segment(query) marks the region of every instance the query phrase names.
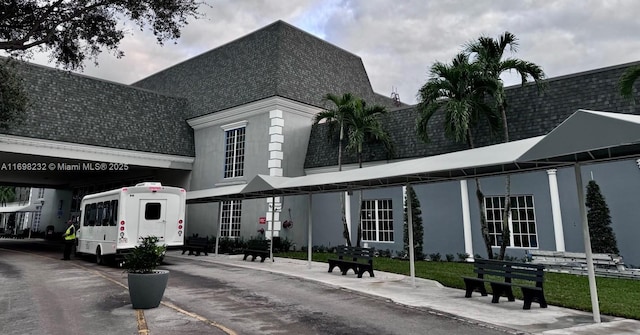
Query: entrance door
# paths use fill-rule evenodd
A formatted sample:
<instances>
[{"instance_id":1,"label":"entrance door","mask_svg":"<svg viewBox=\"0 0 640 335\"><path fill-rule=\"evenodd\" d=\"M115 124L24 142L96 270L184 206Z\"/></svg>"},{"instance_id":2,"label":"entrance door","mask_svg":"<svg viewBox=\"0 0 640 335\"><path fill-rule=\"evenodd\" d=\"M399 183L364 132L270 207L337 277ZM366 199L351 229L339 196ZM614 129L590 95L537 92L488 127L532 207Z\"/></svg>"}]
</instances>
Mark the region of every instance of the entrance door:
<instances>
[{"instance_id":1,"label":"entrance door","mask_svg":"<svg viewBox=\"0 0 640 335\"><path fill-rule=\"evenodd\" d=\"M140 218L139 237L156 236L161 241L165 241L166 221L166 199L140 199Z\"/></svg>"}]
</instances>

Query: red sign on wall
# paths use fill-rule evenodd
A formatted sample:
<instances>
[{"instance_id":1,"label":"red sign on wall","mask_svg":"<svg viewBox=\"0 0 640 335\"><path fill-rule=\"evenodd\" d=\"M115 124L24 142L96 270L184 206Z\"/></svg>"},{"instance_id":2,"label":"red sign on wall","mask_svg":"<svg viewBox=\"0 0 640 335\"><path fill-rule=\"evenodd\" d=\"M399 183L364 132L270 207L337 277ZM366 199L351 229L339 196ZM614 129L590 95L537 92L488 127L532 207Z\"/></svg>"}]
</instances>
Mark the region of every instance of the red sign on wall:
<instances>
[{"instance_id":1,"label":"red sign on wall","mask_svg":"<svg viewBox=\"0 0 640 335\"><path fill-rule=\"evenodd\" d=\"M259 217L259 224L266 224L266 217Z\"/></svg>"}]
</instances>

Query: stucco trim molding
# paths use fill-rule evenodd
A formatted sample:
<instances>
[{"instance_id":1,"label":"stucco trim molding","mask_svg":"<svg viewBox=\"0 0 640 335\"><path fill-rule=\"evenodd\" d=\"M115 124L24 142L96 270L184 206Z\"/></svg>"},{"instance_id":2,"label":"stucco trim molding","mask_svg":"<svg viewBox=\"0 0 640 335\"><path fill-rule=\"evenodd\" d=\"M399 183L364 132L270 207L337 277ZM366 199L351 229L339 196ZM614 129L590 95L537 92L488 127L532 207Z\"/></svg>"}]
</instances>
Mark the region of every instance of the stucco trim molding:
<instances>
[{"instance_id":1,"label":"stucco trim molding","mask_svg":"<svg viewBox=\"0 0 640 335\"><path fill-rule=\"evenodd\" d=\"M194 129L198 129L232 123L239 119L247 119L254 116L269 112L273 110L282 110L283 112L308 117L310 120L319 112L323 109L308 105L285 98L276 96L249 103L241 106L228 109L201 116L187 120L188 124Z\"/></svg>"},{"instance_id":2,"label":"stucco trim molding","mask_svg":"<svg viewBox=\"0 0 640 335\"><path fill-rule=\"evenodd\" d=\"M126 164L151 167L177 169L180 170L191 170L193 167L194 157L152 153L140 151L122 149L110 148L81 144L40 139L29 138L17 136L0 134L0 144L3 148L2 151L6 152L66 159L75 159L85 161L94 161Z\"/></svg>"}]
</instances>

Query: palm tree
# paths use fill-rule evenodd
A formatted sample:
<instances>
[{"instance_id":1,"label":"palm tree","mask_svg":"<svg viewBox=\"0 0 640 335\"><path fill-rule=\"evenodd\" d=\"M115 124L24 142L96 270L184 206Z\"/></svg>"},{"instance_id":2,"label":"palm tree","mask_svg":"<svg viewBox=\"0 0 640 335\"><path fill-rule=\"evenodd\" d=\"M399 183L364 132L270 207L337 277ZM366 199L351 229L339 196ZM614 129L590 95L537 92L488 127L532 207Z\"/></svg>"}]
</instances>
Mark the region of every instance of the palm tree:
<instances>
[{"instance_id":1,"label":"palm tree","mask_svg":"<svg viewBox=\"0 0 640 335\"><path fill-rule=\"evenodd\" d=\"M457 142L465 142L471 149L475 147L474 143L473 130L481 119L487 120L490 132L497 132L500 127L500 117L485 98L487 94L492 94L499 84L492 78L484 76L478 64L469 62L469 56L462 52L454 58L451 65L437 62L430 69L430 78L424 86L419 90L417 107L420 114L417 123L417 134L425 142L429 141L427 125L436 112L444 112L444 118L445 136ZM482 234L489 258L494 258L484 208L484 198L479 179L475 177L476 193L480 210L480 217Z\"/></svg>"},{"instance_id":2,"label":"palm tree","mask_svg":"<svg viewBox=\"0 0 640 335\"><path fill-rule=\"evenodd\" d=\"M620 94L624 97L628 99L633 99L633 88L636 81L640 76L640 65L636 65L627 69L620 78L619 83Z\"/></svg>"},{"instance_id":3,"label":"palm tree","mask_svg":"<svg viewBox=\"0 0 640 335\"><path fill-rule=\"evenodd\" d=\"M341 96L340 96L329 93L322 98L326 101L331 102L334 106L334 108L322 111L315 116L314 121L314 125L324 121L328 122L330 127L328 136L332 138L335 131L336 123L339 128L338 161L338 171L342 171L342 148L345 135L345 128L354 113L355 103L357 99L350 93L345 93ZM343 236L348 246L351 246L351 241L349 237L349 230L346 219L346 214L344 197L344 193L340 192L341 211L342 215L343 232Z\"/></svg>"},{"instance_id":4,"label":"palm tree","mask_svg":"<svg viewBox=\"0 0 640 335\"><path fill-rule=\"evenodd\" d=\"M314 124L317 124L323 121L329 122L330 129L329 136L333 136L333 131L334 133L336 122L339 129L338 162L338 171L342 171L342 150L345 134L345 123L352 117L355 104L357 99L350 93L345 93L341 96L340 96L329 93L322 98L327 102L331 102L335 107L331 109L325 110L317 114L314 119Z\"/></svg>"},{"instance_id":5,"label":"palm tree","mask_svg":"<svg viewBox=\"0 0 640 335\"><path fill-rule=\"evenodd\" d=\"M364 144L368 142L375 142L382 143L389 154L393 156L393 146L391 138L384 129L378 117L386 112L385 107L377 105L367 106L365 101L357 98L354 104L353 113L350 118L345 119L345 128L348 134L347 138L348 142L346 148L348 151L356 152L360 169L362 166L363 159L362 154ZM360 246L362 236L361 227L362 229L360 218L358 224L356 246ZM362 191L360 191L359 203L361 206L362 200Z\"/></svg>"},{"instance_id":6,"label":"palm tree","mask_svg":"<svg viewBox=\"0 0 640 335\"><path fill-rule=\"evenodd\" d=\"M361 99L357 99L354 105L353 114L346 120L346 127L348 134L347 150L356 152L360 169L362 166L362 155L363 145L367 142L377 142L383 144L388 153L392 155L394 150L391 138L384 129L377 116L387 113L385 107L377 105L371 106L367 106L365 101Z\"/></svg>"},{"instance_id":7,"label":"palm tree","mask_svg":"<svg viewBox=\"0 0 640 335\"><path fill-rule=\"evenodd\" d=\"M515 71L520 76L522 85L524 85L530 77L536 83L539 89L543 88L543 82L545 75L541 67L533 63L514 58L509 58L503 59L507 46L511 52L517 52L518 41L514 34L506 32L496 40L490 37L480 37L478 40L467 45L466 51L475 55L475 61L481 68L484 76L491 78L498 83L497 89L492 93L498 110L502 119L502 125L504 137L504 143L509 142L508 124L506 115L507 105L503 82L500 77L505 71ZM503 212L502 239L500 248L499 259L504 259L506 249L510 236L508 221L511 209L510 192L511 187L510 174L505 177L505 207Z\"/></svg>"},{"instance_id":8,"label":"palm tree","mask_svg":"<svg viewBox=\"0 0 640 335\"><path fill-rule=\"evenodd\" d=\"M9 202L13 202L15 199L15 191L14 187L2 186L0 186L0 206L5 206Z\"/></svg>"}]
</instances>

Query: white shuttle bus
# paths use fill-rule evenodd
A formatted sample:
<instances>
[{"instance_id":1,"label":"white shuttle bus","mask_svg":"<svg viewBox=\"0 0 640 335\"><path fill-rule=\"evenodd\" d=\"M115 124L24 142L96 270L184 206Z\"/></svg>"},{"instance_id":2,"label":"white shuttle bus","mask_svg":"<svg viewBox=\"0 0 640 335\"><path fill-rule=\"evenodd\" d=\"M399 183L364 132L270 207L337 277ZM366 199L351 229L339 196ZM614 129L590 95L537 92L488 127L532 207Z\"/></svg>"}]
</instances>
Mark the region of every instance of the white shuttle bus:
<instances>
[{"instance_id":1,"label":"white shuttle bus","mask_svg":"<svg viewBox=\"0 0 640 335\"><path fill-rule=\"evenodd\" d=\"M141 183L131 187L125 187L114 190L85 196L81 203L80 227L77 233L77 253L95 255L96 262L103 265L107 261L122 260L125 254L138 245L142 237L155 236L159 238L158 244L170 247L182 246L184 239L184 224L186 200L186 191L182 188L163 186L159 183Z\"/></svg>"}]
</instances>

